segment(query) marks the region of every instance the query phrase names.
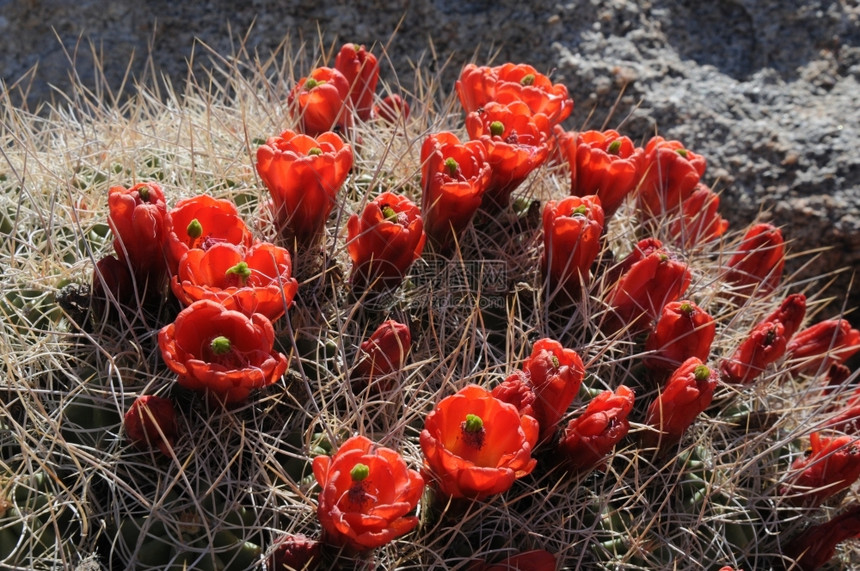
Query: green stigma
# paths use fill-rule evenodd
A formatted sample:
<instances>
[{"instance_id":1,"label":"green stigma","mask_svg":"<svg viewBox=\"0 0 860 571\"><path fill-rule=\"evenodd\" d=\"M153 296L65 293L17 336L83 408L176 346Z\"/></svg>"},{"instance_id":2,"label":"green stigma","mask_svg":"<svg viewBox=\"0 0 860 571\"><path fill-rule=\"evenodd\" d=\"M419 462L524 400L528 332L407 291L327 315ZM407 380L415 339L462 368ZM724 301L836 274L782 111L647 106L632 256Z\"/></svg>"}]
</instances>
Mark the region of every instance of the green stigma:
<instances>
[{"instance_id":1,"label":"green stigma","mask_svg":"<svg viewBox=\"0 0 860 571\"><path fill-rule=\"evenodd\" d=\"M622 143L620 139L615 139L609 146L607 150L608 154L616 155L619 153Z\"/></svg>"},{"instance_id":2,"label":"green stigma","mask_svg":"<svg viewBox=\"0 0 860 571\"><path fill-rule=\"evenodd\" d=\"M557 356L553 355L552 354L551 359L552 363L554 368L559 368L560 366L560 362Z\"/></svg>"},{"instance_id":3,"label":"green stigma","mask_svg":"<svg viewBox=\"0 0 860 571\"><path fill-rule=\"evenodd\" d=\"M528 74L521 79L520 83L524 86L528 86L533 85L533 84L535 80L535 75L533 74Z\"/></svg>"},{"instance_id":4,"label":"green stigma","mask_svg":"<svg viewBox=\"0 0 860 571\"><path fill-rule=\"evenodd\" d=\"M684 149L677 149L676 152L679 155L685 158L687 158L688 154L688 151Z\"/></svg>"},{"instance_id":5,"label":"green stigma","mask_svg":"<svg viewBox=\"0 0 860 571\"><path fill-rule=\"evenodd\" d=\"M504 124L500 121L495 121L490 124L490 131L492 136L501 136L504 134L505 128Z\"/></svg>"},{"instance_id":6,"label":"green stigma","mask_svg":"<svg viewBox=\"0 0 860 571\"><path fill-rule=\"evenodd\" d=\"M370 470L368 466L361 463L357 463L350 472L350 475L353 481L360 482L366 479L369 475Z\"/></svg>"},{"instance_id":7,"label":"green stigma","mask_svg":"<svg viewBox=\"0 0 860 571\"><path fill-rule=\"evenodd\" d=\"M193 239L199 238L203 232L202 224L196 218L191 221L187 227L186 231L188 236Z\"/></svg>"},{"instance_id":8,"label":"green stigma","mask_svg":"<svg viewBox=\"0 0 860 571\"><path fill-rule=\"evenodd\" d=\"M225 276L234 275L238 276L242 280L243 284L248 280L251 275L251 271L245 261L242 261L226 270Z\"/></svg>"},{"instance_id":9,"label":"green stigma","mask_svg":"<svg viewBox=\"0 0 860 571\"><path fill-rule=\"evenodd\" d=\"M318 81L312 78L308 78L305 83L304 86L305 89L309 90L313 89L319 85L320 85L324 82Z\"/></svg>"},{"instance_id":10,"label":"green stigma","mask_svg":"<svg viewBox=\"0 0 860 571\"><path fill-rule=\"evenodd\" d=\"M680 304L679 309L682 313L689 316L693 311L693 307L691 303L687 302L684 302Z\"/></svg>"},{"instance_id":11,"label":"green stigma","mask_svg":"<svg viewBox=\"0 0 860 571\"><path fill-rule=\"evenodd\" d=\"M308 151L308 155L311 156L318 156L322 154L322 149L318 147L313 147Z\"/></svg>"},{"instance_id":12,"label":"green stigma","mask_svg":"<svg viewBox=\"0 0 860 571\"><path fill-rule=\"evenodd\" d=\"M467 414L466 419L464 425L464 430L469 433L475 433L480 432L483 428L483 423L482 418L478 416L473 414Z\"/></svg>"},{"instance_id":13,"label":"green stigma","mask_svg":"<svg viewBox=\"0 0 860 571\"><path fill-rule=\"evenodd\" d=\"M387 221L392 222L397 222L397 213L392 207L388 205L384 205L381 210L384 217Z\"/></svg>"},{"instance_id":14,"label":"green stigma","mask_svg":"<svg viewBox=\"0 0 860 571\"><path fill-rule=\"evenodd\" d=\"M225 354L231 350L231 344L230 340L226 337L222 336L218 336L210 342L210 347L212 351L215 355L221 355Z\"/></svg>"},{"instance_id":15,"label":"green stigma","mask_svg":"<svg viewBox=\"0 0 860 571\"><path fill-rule=\"evenodd\" d=\"M710 370L706 365L700 365L694 368L694 376L697 381L703 381L707 380L710 376Z\"/></svg>"},{"instance_id":16,"label":"green stigma","mask_svg":"<svg viewBox=\"0 0 860 571\"><path fill-rule=\"evenodd\" d=\"M580 205L580 206L576 208L571 212L571 216L578 216L576 215L585 216L587 213L587 207L584 205Z\"/></svg>"},{"instance_id":17,"label":"green stigma","mask_svg":"<svg viewBox=\"0 0 860 571\"><path fill-rule=\"evenodd\" d=\"M138 191L139 196L142 201L144 202L148 202L150 197L150 191L148 187L144 186L142 186Z\"/></svg>"},{"instance_id":18,"label":"green stigma","mask_svg":"<svg viewBox=\"0 0 860 571\"><path fill-rule=\"evenodd\" d=\"M459 165L456 160L452 158L445 159L445 167L448 171L451 176L455 176L459 169Z\"/></svg>"}]
</instances>

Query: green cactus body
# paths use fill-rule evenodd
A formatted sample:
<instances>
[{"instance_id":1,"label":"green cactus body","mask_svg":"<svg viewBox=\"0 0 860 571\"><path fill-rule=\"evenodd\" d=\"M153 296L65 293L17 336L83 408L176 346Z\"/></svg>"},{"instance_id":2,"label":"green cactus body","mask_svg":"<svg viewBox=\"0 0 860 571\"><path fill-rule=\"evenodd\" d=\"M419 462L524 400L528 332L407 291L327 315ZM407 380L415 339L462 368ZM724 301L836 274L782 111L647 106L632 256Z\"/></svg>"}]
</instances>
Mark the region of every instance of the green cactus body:
<instances>
[{"instance_id":1,"label":"green cactus body","mask_svg":"<svg viewBox=\"0 0 860 571\"><path fill-rule=\"evenodd\" d=\"M80 445L102 450L106 449L112 441L116 441L122 419L120 412L116 409L116 405L106 397L101 398L89 393L82 393L69 400L63 409L61 421L61 432L67 441Z\"/></svg>"},{"instance_id":2,"label":"green cactus body","mask_svg":"<svg viewBox=\"0 0 860 571\"><path fill-rule=\"evenodd\" d=\"M180 569L200 571L243 571L258 566L262 551L259 543L247 539L256 519L254 511L243 506L227 506L225 502L208 498L198 505L179 499L177 495L171 493L164 503L164 509L155 510L150 514L124 519L110 535L118 540L113 555L117 565L139 569Z\"/></svg>"},{"instance_id":3,"label":"green cactus body","mask_svg":"<svg viewBox=\"0 0 860 571\"><path fill-rule=\"evenodd\" d=\"M52 324L57 322L62 315L62 311L56 303L54 294L48 291L31 288L11 288L0 299L0 318L18 335L31 336L38 335L48 330Z\"/></svg>"},{"instance_id":4,"label":"green cactus body","mask_svg":"<svg viewBox=\"0 0 860 571\"><path fill-rule=\"evenodd\" d=\"M75 544L80 534L80 522L73 507L59 496L54 481L43 472L39 471L30 475L5 473L0 476L0 567L15 567L37 569L50 569L73 556Z\"/></svg>"}]
</instances>

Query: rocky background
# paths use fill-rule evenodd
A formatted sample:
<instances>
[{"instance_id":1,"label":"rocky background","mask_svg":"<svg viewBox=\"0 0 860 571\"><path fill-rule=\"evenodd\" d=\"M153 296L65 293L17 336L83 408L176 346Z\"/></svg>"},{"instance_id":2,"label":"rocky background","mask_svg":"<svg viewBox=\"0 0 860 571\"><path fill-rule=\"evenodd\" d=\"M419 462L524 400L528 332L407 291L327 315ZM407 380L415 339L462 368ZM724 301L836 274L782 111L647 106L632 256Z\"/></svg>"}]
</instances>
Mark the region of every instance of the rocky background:
<instances>
[{"instance_id":1,"label":"rocky background","mask_svg":"<svg viewBox=\"0 0 860 571\"><path fill-rule=\"evenodd\" d=\"M757 217L781 225L794 253L824 245L832 247L803 270L805 276L860 264L860 87L860 0L531 0L339 0L320 2L277 0L176 2L172 0L0 0L0 70L6 89L34 109L43 101L60 101L72 67L85 83L94 81L97 60L114 91L129 72L129 80L164 76L179 87L187 74L187 65L207 67L211 53L232 54L242 42L264 57L284 41L303 45L311 57L344 41L387 46L388 67L383 77L410 86L414 70L443 71L443 79L450 87L463 62L513 61L530 63L568 86L577 105L568 128L599 128L605 123L642 142L658 130L664 137L679 139L709 160L705 181L724 193L721 211L737 228ZM829 292L851 307L860 305L860 286L853 284L849 270ZM860 318L849 316L857 327Z\"/></svg>"}]
</instances>

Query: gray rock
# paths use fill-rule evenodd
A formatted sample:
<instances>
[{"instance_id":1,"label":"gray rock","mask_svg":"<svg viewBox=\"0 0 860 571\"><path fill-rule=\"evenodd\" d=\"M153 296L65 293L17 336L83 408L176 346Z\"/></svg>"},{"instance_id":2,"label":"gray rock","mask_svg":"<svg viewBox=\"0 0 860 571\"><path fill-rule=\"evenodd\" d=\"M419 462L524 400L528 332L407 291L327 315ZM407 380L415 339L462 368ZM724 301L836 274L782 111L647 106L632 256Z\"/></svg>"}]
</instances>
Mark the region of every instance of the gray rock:
<instances>
[{"instance_id":1,"label":"gray rock","mask_svg":"<svg viewBox=\"0 0 860 571\"><path fill-rule=\"evenodd\" d=\"M307 63L343 41L388 44L387 55L401 82L410 85L413 64L434 73L443 69L443 80L451 85L461 65L468 61L506 60L530 63L568 85L577 104L569 128L612 126L643 142L657 130L665 137L678 139L709 160L705 180L723 193L723 212L737 228L760 216L782 226L795 252L826 244L833 247L803 270L807 276L860 263L860 157L855 148L860 136L860 109L856 103L860 76L860 6L856 0L723 0L714 3L689 0L575 0L566 2L502 0L376 0L317 2L257 0L241 3L219 0L202 2L61 0L0 0L0 73L9 87L38 63L38 69L23 80L29 105L57 96L69 85L70 59L85 84L96 74L88 39L93 41L112 90L119 86L127 70L136 78L147 75L146 54L151 50L154 68L180 86L193 50L193 65L207 67L210 52L195 43L195 37L221 55L232 53L250 27L246 47L265 55L288 36L293 45L304 45ZM847 272L837 281L833 293L849 290L850 276ZM850 291L849 306L860 306L860 286ZM393 80L391 70L383 72L383 79Z\"/></svg>"}]
</instances>

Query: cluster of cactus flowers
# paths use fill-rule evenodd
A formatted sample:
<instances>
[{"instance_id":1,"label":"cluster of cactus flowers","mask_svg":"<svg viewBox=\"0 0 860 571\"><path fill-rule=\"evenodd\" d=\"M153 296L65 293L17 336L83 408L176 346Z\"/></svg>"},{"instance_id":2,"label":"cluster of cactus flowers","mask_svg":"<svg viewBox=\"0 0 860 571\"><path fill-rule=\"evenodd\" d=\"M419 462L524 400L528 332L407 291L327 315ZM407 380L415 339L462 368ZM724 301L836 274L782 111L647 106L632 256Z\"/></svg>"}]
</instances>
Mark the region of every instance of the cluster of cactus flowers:
<instances>
[{"instance_id":1,"label":"cluster of cactus flowers","mask_svg":"<svg viewBox=\"0 0 860 571\"><path fill-rule=\"evenodd\" d=\"M781 230L765 222L738 229L719 215L719 195L705 184L706 159L680 143L655 136L640 147L617 131L568 131L561 125L574 111L567 89L527 64L465 65L446 111L402 94L378 93L379 61L366 47L346 44L329 67L318 67L294 84L281 102L288 127L247 140L246 188L171 199L163 179L109 186L101 241L91 239L88 282L56 294L66 318L51 317L68 355L40 374L51 387L8 393L41 404L3 423L22 443L2 441L0 566L40 569L75 562L71 542L109 568L175 569L453 568L474 570L587 568L820 569L860 531L855 483L860 477L860 391L846 362L860 350L860 332L842 317L815 318L825 305L809 282L794 284L785 275L786 245ZM27 450L35 426L58 441Z\"/></svg>"}]
</instances>

